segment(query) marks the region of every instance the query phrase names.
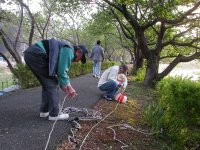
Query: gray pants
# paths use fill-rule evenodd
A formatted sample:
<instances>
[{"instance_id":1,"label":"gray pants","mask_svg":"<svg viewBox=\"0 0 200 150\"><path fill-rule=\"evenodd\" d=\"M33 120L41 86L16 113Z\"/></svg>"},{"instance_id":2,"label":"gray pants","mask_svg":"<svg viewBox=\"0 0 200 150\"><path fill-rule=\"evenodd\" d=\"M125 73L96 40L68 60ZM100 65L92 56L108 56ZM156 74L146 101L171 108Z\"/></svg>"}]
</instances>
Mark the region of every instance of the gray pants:
<instances>
[{"instance_id":1,"label":"gray pants","mask_svg":"<svg viewBox=\"0 0 200 150\"><path fill-rule=\"evenodd\" d=\"M53 116L57 116L59 112L59 106L58 87L58 81L56 77L55 76L53 77L49 76L48 65L48 59L45 54L41 53L36 53L32 51L33 52L26 51L28 52L24 52L24 59L26 63L27 64L38 79L40 82L42 86L42 101L40 109L40 112L49 112L49 115L53 117Z\"/></svg>"}]
</instances>

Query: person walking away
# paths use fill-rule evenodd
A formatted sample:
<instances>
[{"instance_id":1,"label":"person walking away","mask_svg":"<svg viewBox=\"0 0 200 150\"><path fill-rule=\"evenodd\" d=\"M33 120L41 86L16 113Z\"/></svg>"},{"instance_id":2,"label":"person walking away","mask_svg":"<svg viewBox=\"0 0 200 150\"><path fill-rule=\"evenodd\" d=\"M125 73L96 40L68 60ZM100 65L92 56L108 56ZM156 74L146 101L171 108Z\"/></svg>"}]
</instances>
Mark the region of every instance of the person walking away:
<instances>
[{"instance_id":1,"label":"person walking away","mask_svg":"<svg viewBox=\"0 0 200 150\"><path fill-rule=\"evenodd\" d=\"M96 45L92 48L92 52L90 57L93 61L93 76L99 78L100 78L101 72L101 61L105 60L104 59L104 51L102 47L101 46L101 41L99 40L98 39Z\"/></svg>"},{"instance_id":2,"label":"person walking away","mask_svg":"<svg viewBox=\"0 0 200 150\"><path fill-rule=\"evenodd\" d=\"M107 92L101 96L107 100L113 100L114 98L114 96L118 89L119 89L122 85L124 89L124 91L127 85L127 80L124 80L123 84L120 83L122 82L117 81L118 74L122 74L126 75L126 73L128 69L129 68L125 65L120 65L122 66L113 66L105 70L101 76L101 78L99 80L98 84L98 88L102 91Z\"/></svg>"},{"instance_id":3,"label":"person walking away","mask_svg":"<svg viewBox=\"0 0 200 150\"><path fill-rule=\"evenodd\" d=\"M69 77L67 73L68 72L72 62L76 62L81 61L82 63L86 63L85 55L79 47L70 45L69 43L56 40L56 39L52 38L52 39L40 41L29 47L24 51L24 59L26 63L41 83L42 87L42 100L40 108L40 117L48 117L49 120L65 120L70 116L67 114L59 114L59 106L58 87L60 87L68 96L73 97L77 94L75 90L70 83Z\"/></svg>"}]
</instances>

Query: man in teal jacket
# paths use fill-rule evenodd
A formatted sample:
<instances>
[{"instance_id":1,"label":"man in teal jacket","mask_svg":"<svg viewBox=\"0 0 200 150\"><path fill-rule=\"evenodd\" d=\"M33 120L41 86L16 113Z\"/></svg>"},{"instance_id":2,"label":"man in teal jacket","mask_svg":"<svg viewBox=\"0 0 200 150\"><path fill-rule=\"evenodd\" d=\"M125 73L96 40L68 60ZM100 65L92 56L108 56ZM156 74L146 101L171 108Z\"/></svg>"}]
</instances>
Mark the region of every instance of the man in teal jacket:
<instances>
[{"instance_id":1,"label":"man in teal jacket","mask_svg":"<svg viewBox=\"0 0 200 150\"><path fill-rule=\"evenodd\" d=\"M76 95L75 89L71 86L68 74L67 73L69 70L71 63L81 61L82 63L86 63L85 52L81 48L77 46L73 46L68 43L59 41L53 38L49 40L42 40L31 46L24 51L24 59L26 63L30 68L40 82L42 86L42 102L40 108L40 117L48 117L49 120L65 120L70 116L67 114L59 114L59 106L58 91L57 87L59 86L68 96L72 97Z\"/></svg>"}]
</instances>

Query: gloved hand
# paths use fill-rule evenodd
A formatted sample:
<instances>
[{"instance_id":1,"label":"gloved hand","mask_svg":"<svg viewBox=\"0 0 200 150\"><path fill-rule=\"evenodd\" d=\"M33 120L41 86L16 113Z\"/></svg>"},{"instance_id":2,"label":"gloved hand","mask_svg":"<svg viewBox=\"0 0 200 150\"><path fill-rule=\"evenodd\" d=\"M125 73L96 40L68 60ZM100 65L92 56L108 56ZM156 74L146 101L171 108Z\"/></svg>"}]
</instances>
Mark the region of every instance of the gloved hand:
<instances>
[{"instance_id":1,"label":"gloved hand","mask_svg":"<svg viewBox=\"0 0 200 150\"><path fill-rule=\"evenodd\" d=\"M63 90L68 96L73 97L76 95L77 95L75 90L70 84L68 85L63 87Z\"/></svg>"}]
</instances>

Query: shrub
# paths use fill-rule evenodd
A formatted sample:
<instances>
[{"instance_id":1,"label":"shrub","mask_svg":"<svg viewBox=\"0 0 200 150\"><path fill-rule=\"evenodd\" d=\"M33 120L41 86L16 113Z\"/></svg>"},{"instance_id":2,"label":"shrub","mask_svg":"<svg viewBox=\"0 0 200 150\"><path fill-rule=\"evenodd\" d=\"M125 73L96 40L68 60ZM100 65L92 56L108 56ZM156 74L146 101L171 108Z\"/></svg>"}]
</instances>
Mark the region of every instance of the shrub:
<instances>
[{"instance_id":1,"label":"shrub","mask_svg":"<svg viewBox=\"0 0 200 150\"><path fill-rule=\"evenodd\" d=\"M135 79L137 81L144 81L144 79L146 71L146 67L142 68L141 68L138 70L136 75L137 75Z\"/></svg>"},{"instance_id":2,"label":"shrub","mask_svg":"<svg viewBox=\"0 0 200 150\"><path fill-rule=\"evenodd\" d=\"M157 107L157 102L155 101L153 101L146 106L145 107L143 114L143 118L151 128L151 132L156 133L159 133L162 127L161 124L160 119L163 115L163 110L161 108ZM159 134L155 134L157 135Z\"/></svg>"},{"instance_id":3,"label":"shrub","mask_svg":"<svg viewBox=\"0 0 200 150\"><path fill-rule=\"evenodd\" d=\"M14 70L14 79L17 80L17 81L22 89L30 88L32 87L39 86L40 84L36 77L34 76L32 72L27 65L21 64L17 64L16 68Z\"/></svg>"},{"instance_id":4,"label":"shrub","mask_svg":"<svg viewBox=\"0 0 200 150\"><path fill-rule=\"evenodd\" d=\"M157 130L160 128L163 128L166 135L169 139L171 141L171 145L173 149L192 149L199 148L200 134L200 108L200 82L196 82L189 79L184 78L180 77L172 78L171 77L163 80L159 83L157 87L158 93L158 101L154 104L150 104L146 109L144 114L146 119L152 127L152 129Z\"/></svg>"}]
</instances>

